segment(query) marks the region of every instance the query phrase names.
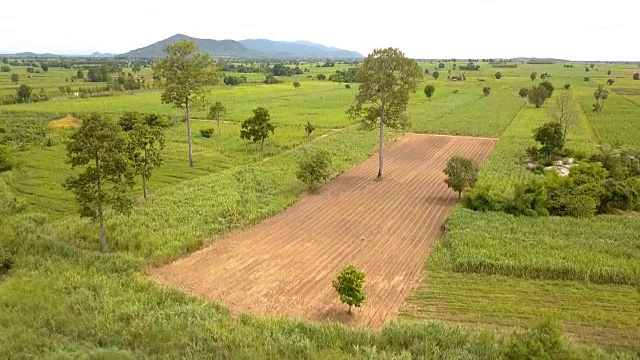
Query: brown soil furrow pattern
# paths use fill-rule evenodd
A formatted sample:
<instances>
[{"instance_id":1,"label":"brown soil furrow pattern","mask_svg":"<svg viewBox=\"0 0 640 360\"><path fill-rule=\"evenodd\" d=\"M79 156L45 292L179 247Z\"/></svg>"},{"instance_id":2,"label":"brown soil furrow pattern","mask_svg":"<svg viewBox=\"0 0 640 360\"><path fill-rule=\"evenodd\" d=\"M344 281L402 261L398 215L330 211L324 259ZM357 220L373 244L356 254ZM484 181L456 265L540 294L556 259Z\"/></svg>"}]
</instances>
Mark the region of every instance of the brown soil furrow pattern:
<instances>
[{"instance_id":1,"label":"brown soil furrow pattern","mask_svg":"<svg viewBox=\"0 0 640 360\"><path fill-rule=\"evenodd\" d=\"M336 177L315 193L306 196L285 211L250 228L232 233L203 249L152 271L152 276L158 283L174 286L223 304L235 312L316 320L332 320L350 324L379 327L396 317L404 299L422 277L422 269L432 243L442 234L445 217L455 204L457 195L446 187L442 171L451 155L465 155L482 164L495 145L496 139L409 134L385 148L385 179L376 181L378 155ZM347 264L353 264L365 270L367 299L361 308L348 315L346 306L340 303L330 280Z\"/></svg>"}]
</instances>

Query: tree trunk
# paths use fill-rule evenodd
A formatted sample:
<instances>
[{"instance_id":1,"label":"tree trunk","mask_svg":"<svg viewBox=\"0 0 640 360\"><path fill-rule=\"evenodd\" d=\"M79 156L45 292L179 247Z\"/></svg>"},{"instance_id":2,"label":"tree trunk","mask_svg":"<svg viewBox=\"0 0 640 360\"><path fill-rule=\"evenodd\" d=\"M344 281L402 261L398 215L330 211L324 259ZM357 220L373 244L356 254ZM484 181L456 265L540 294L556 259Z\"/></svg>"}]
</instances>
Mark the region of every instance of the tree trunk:
<instances>
[{"instance_id":1,"label":"tree trunk","mask_svg":"<svg viewBox=\"0 0 640 360\"><path fill-rule=\"evenodd\" d=\"M348 313L351 314L351 307L353 306L349 305Z\"/></svg>"},{"instance_id":2,"label":"tree trunk","mask_svg":"<svg viewBox=\"0 0 640 360\"><path fill-rule=\"evenodd\" d=\"M263 151L265 139L263 136L261 140L261 145L260 150L262 154L263 152Z\"/></svg>"},{"instance_id":3,"label":"tree trunk","mask_svg":"<svg viewBox=\"0 0 640 360\"><path fill-rule=\"evenodd\" d=\"M188 141L189 161L189 165L190 167L194 167L192 151L192 145L191 132L190 125L189 104L189 99L187 98L185 103L186 107L186 119L188 135Z\"/></svg>"},{"instance_id":4,"label":"tree trunk","mask_svg":"<svg viewBox=\"0 0 640 360\"><path fill-rule=\"evenodd\" d=\"M383 154L384 136L384 132L385 110L385 96L383 93L381 100L381 118L380 123L379 146L379 172L377 178L382 180L383 174Z\"/></svg>"},{"instance_id":5,"label":"tree trunk","mask_svg":"<svg viewBox=\"0 0 640 360\"><path fill-rule=\"evenodd\" d=\"M101 178L100 179L101 173L99 166L99 159L96 153L95 163L96 165L96 170L98 175L97 182L98 192L98 196L99 200L97 213L99 222L100 230L100 235L101 251L106 251L107 244L106 239L106 234L104 224L103 210L102 201Z\"/></svg>"},{"instance_id":6,"label":"tree trunk","mask_svg":"<svg viewBox=\"0 0 640 360\"><path fill-rule=\"evenodd\" d=\"M142 175L143 196L144 200L148 199L147 198L146 176L147 159L148 155L146 147L145 149L145 161L143 170Z\"/></svg>"},{"instance_id":7,"label":"tree trunk","mask_svg":"<svg viewBox=\"0 0 640 360\"><path fill-rule=\"evenodd\" d=\"M218 136L220 136L221 132L220 123L220 119L218 116L217 120L218 132Z\"/></svg>"},{"instance_id":8,"label":"tree trunk","mask_svg":"<svg viewBox=\"0 0 640 360\"><path fill-rule=\"evenodd\" d=\"M458 195L458 200L461 200L461 195L462 191L459 191L458 193L459 197Z\"/></svg>"},{"instance_id":9,"label":"tree trunk","mask_svg":"<svg viewBox=\"0 0 640 360\"><path fill-rule=\"evenodd\" d=\"M600 112L602 111L605 99L602 99L602 101L600 105L599 112Z\"/></svg>"}]
</instances>

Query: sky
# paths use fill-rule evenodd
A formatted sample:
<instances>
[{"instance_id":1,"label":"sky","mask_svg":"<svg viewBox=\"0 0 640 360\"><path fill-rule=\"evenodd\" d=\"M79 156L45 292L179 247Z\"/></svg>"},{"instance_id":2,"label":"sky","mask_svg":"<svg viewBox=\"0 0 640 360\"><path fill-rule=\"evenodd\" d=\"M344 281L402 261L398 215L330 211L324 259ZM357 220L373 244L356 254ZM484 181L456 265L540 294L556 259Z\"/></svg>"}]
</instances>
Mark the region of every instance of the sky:
<instances>
[{"instance_id":1,"label":"sky","mask_svg":"<svg viewBox=\"0 0 640 360\"><path fill-rule=\"evenodd\" d=\"M255 38L286 41L305 40L367 54L376 48L396 47L412 58L489 58L548 57L572 60L613 60L640 61L637 36L640 31L640 0L577 1L573 0L533 0L529 1L499 0L412 1L352 0L293 1L289 0L196 1L188 0L173 1L159 0L154 1L112 0L106 2L30 0L27 6L21 1L3 1L0 14L0 53L32 52L61 54L122 53L151 44L179 33L198 38L241 40Z\"/></svg>"}]
</instances>

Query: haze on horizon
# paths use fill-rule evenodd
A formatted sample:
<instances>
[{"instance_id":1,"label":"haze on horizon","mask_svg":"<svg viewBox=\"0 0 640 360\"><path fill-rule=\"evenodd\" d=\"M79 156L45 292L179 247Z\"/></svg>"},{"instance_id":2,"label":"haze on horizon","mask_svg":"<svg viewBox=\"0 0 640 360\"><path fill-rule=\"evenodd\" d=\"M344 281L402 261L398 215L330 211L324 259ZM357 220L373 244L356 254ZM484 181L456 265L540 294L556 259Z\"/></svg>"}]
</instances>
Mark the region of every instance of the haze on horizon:
<instances>
[{"instance_id":1,"label":"haze on horizon","mask_svg":"<svg viewBox=\"0 0 640 360\"><path fill-rule=\"evenodd\" d=\"M0 15L0 53L26 52L64 54L89 54L95 52L120 54L167 38L177 33L199 38L237 40L259 38L284 41L306 40L343 49L357 51L366 56L373 48L397 47L413 58L505 58L524 57L559 58L571 60L640 61L635 36L638 31L637 18L640 13L640 0L616 0L594 3L572 0L541 0L518 3L506 0L461 0L451 3L432 3L401 0L385 6L383 2L354 2L330 0L315 3L286 0L275 2L248 0L241 3L227 1L211 3L183 0L179 2L158 1L148 4L132 1L112 0L106 6L90 5L85 1L71 0L65 3L34 0L28 6L16 1L4 3Z\"/></svg>"}]
</instances>

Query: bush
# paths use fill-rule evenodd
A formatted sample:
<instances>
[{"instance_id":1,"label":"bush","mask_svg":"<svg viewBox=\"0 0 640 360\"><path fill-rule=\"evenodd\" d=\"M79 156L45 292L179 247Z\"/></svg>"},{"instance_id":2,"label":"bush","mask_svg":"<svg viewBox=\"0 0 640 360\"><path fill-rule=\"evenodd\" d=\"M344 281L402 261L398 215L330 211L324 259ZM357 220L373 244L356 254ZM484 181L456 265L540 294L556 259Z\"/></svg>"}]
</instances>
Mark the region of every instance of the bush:
<instances>
[{"instance_id":1,"label":"bush","mask_svg":"<svg viewBox=\"0 0 640 360\"><path fill-rule=\"evenodd\" d=\"M532 182L523 184L517 184L515 187L513 197L506 202L504 209L505 212L516 216L529 216L533 217L544 216L550 216L549 212L546 207L547 203L547 195L545 186L543 182L533 181Z\"/></svg>"},{"instance_id":2,"label":"bush","mask_svg":"<svg viewBox=\"0 0 640 360\"><path fill-rule=\"evenodd\" d=\"M501 72L496 72L495 75L496 79L501 79L502 77L502 76Z\"/></svg>"},{"instance_id":3,"label":"bush","mask_svg":"<svg viewBox=\"0 0 640 360\"><path fill-rule=\"evenodd\" d=\"M498 193L494 192L490 186L486 185L478 185L466 191L463 196L462 203L464 207L476 211L502 211L504 208L504 200Z\"/></svg>"},{"instance_id":4,"label":"bush","mask_svg":"<svg viewBox=\"0 0 640 360\"><path fill-rule=\"evenodd\" d=\"M543 86L547 91L547 98L550 98L552 95L554 91L554 88L552 84L548 81L542 81L544 82L540 83L540 86Z\"/></svg>"},{"instance_id":5,"label":"bush","mask_svg":"<svg viewBox=\"0 0 640 360\"><path fill-rule=\"evenodd\" d=\"M0 68L0 72L10 72L11 70L12 69L8 66L1 66Z\"/></svg>"},{"instance_id":6,"label":"bush","mask_svg":"<svg viewBox=\"0 0 640 360\"><path fill-rule=\"evenodd\" d=\"M326 75L324 74L319 74L315 76L317 77L316 78L320 81L324 81L326 79Z\"/></svg>"},{"instance_id":7,"label":"bush","mask_svg":"<svg viewBox=\"0 0 640 360\"><path fill-rule=\"evenodd\" d=\"M519 91L519 96L522 98L526 98L528 95L529 90L526 88L521 88Z\"/></svg>"},{"instance_id":8,"label":"bush","mask_svg":"<svg viewBox=\"0 0 640 360\"><path fill-rule=\"evenodd\" d=\"M327 180L331 175L330 165L331 167L331 161L329 153L319 148L313 148L304 152L298 164L298 170L296 174L297 178L303 182L307 186L310 191L314 190L319 184Z\"/></svg>"},{"instance_id":9,"label":"bush","mask_svg":"<svg viewBox=\"0 0 640 360\"><path fill-rule=\"evenodd\" d=\"M345 84L345 88L347 89L351 89L351 85L349 84Z\"/></svg>"},{"instance_id":10,"label":"bush","mask_svg":"<svg viewBox=\"0 0 640 360\"><path fill-rule=\"evenodd\" d=\"M610 212L614 209L617 209L625 211L632 211L637 209L640 205L640 180L636 179L619 180L609 179L604 184L604 194L602 197L599 211L602 213Z\"/></svg>"},{"instance_id":11,"label":"bush","mask_svg":"<svg viewBox=\"0 0 640 360\"><path fill-rule=\"evenodd\" d=\"M590 78L588 77L584 77L584 81L587 82L591 81L590 80Z\"/></svg>"},{"instance_id":12,"label":"bush","mask_svg":"<svg viewBox=\"0 0 640 360\"><path fill-rule=\"evenodd\" d=\"M544 103L548 97L548 89L543 86L534 86L529 90L527 95L529 103L533 104L536 108L540 108Z\"/></svg>"},{"instance_id":13,"label":"bush","mask_svg":"<svg viewBox=\"0 0 640 360\"><path fill-rule=\"evenodd\" d=\"M0 173L3 172L11 170L13 166L13 158L12 153L10 148L6 146L0 145Z\"/></svg>"},{"instance_id":14,"label":"bush","mask_svg":"<svg viewBox=\"0 0 640 360\"><path fill-rule=\"evenodd\" d=\"M571 86L570 84L565 84L564 87L564 89L569 90Z\"/></svg>"},{"instance_id":15,"label":"bush","mask_svg":"<svg viewBox=\"0 0 640 360\"><path fill-rule=\"evenodd\" d=\"M489 96L490 92L491 92L491 88L489 87L485 87L484 86L483 91L485 97Z\"/></svg>"},{"instance_id":16,"label":"bush","mask_svg":"<svg viewBox=\"0 0 640 360\"><path fill-rule=\"evenodd\" d=\"M424 89L424 92L427 98L430 99L433 95L435 91L435 87L432 85L426 85Z\"/></svg>"},{"instance_id":17,"label":"bush","mask_svg":"<svg viewBox=\"0 0 640 360\"><path fill-rule=\"evenodd\" d=\"M559 327L552 322L546 321L533 328L528 330L523 333L514 333L508 338L503 355L505 359L509 360L532 359L570 359L575 358L570 349L562 340L562 333Z\"/></svg>"},{"instance_id":18,"label":"bush","mask_svg":"<svg viewBox=\"0 0 640 360\"><path fill-rule=\"evenodd\" d=\"M633 80L640 80L640 73L634 73L633 76Z\"/></svg>"},{"instance_id":19,"label":"bush","mask_svg":"<svg viewBox=\"0 0 640 360\"><path fill-rule=\"evenodd\" d=\"M205 138L211 138L213 135L215 131L215 129L213 128L209 128L205 129L201 129L200 131L201 135Z\"/></svg>"},{"instance_id":20,"label":"bush","mask_svg":"<svg viewBox=\"0 0 640 360\"><path fill-rule=\"evenodd\" d=\"M613 85L615 81L612 79L608 79L607 81L607 85L611 86L612 85Z\"/></svg>"},{"instance_id":21,"label":"bush","mask_svg":"<svg viewBox=\"0 0 640 360\"><path fill-rule=\"evenodd\" d=\"M19 80L19 75L17 73L13 73L11 76L11 82L17 83Z\"/></svg>"},{"instance_id":22,"label":"bush","mask_svg":"<svg viewBox=\"0 0 640 360\"><path fill-rule=\"evenodd\" d=\"M542 144L541 152L546 155L548 161L550 161L553 154L560 150L564 147L564 138L562 125L556 122L548 122L536 129L534 135L534 140Z\"/></svg>"}]
</instances>

